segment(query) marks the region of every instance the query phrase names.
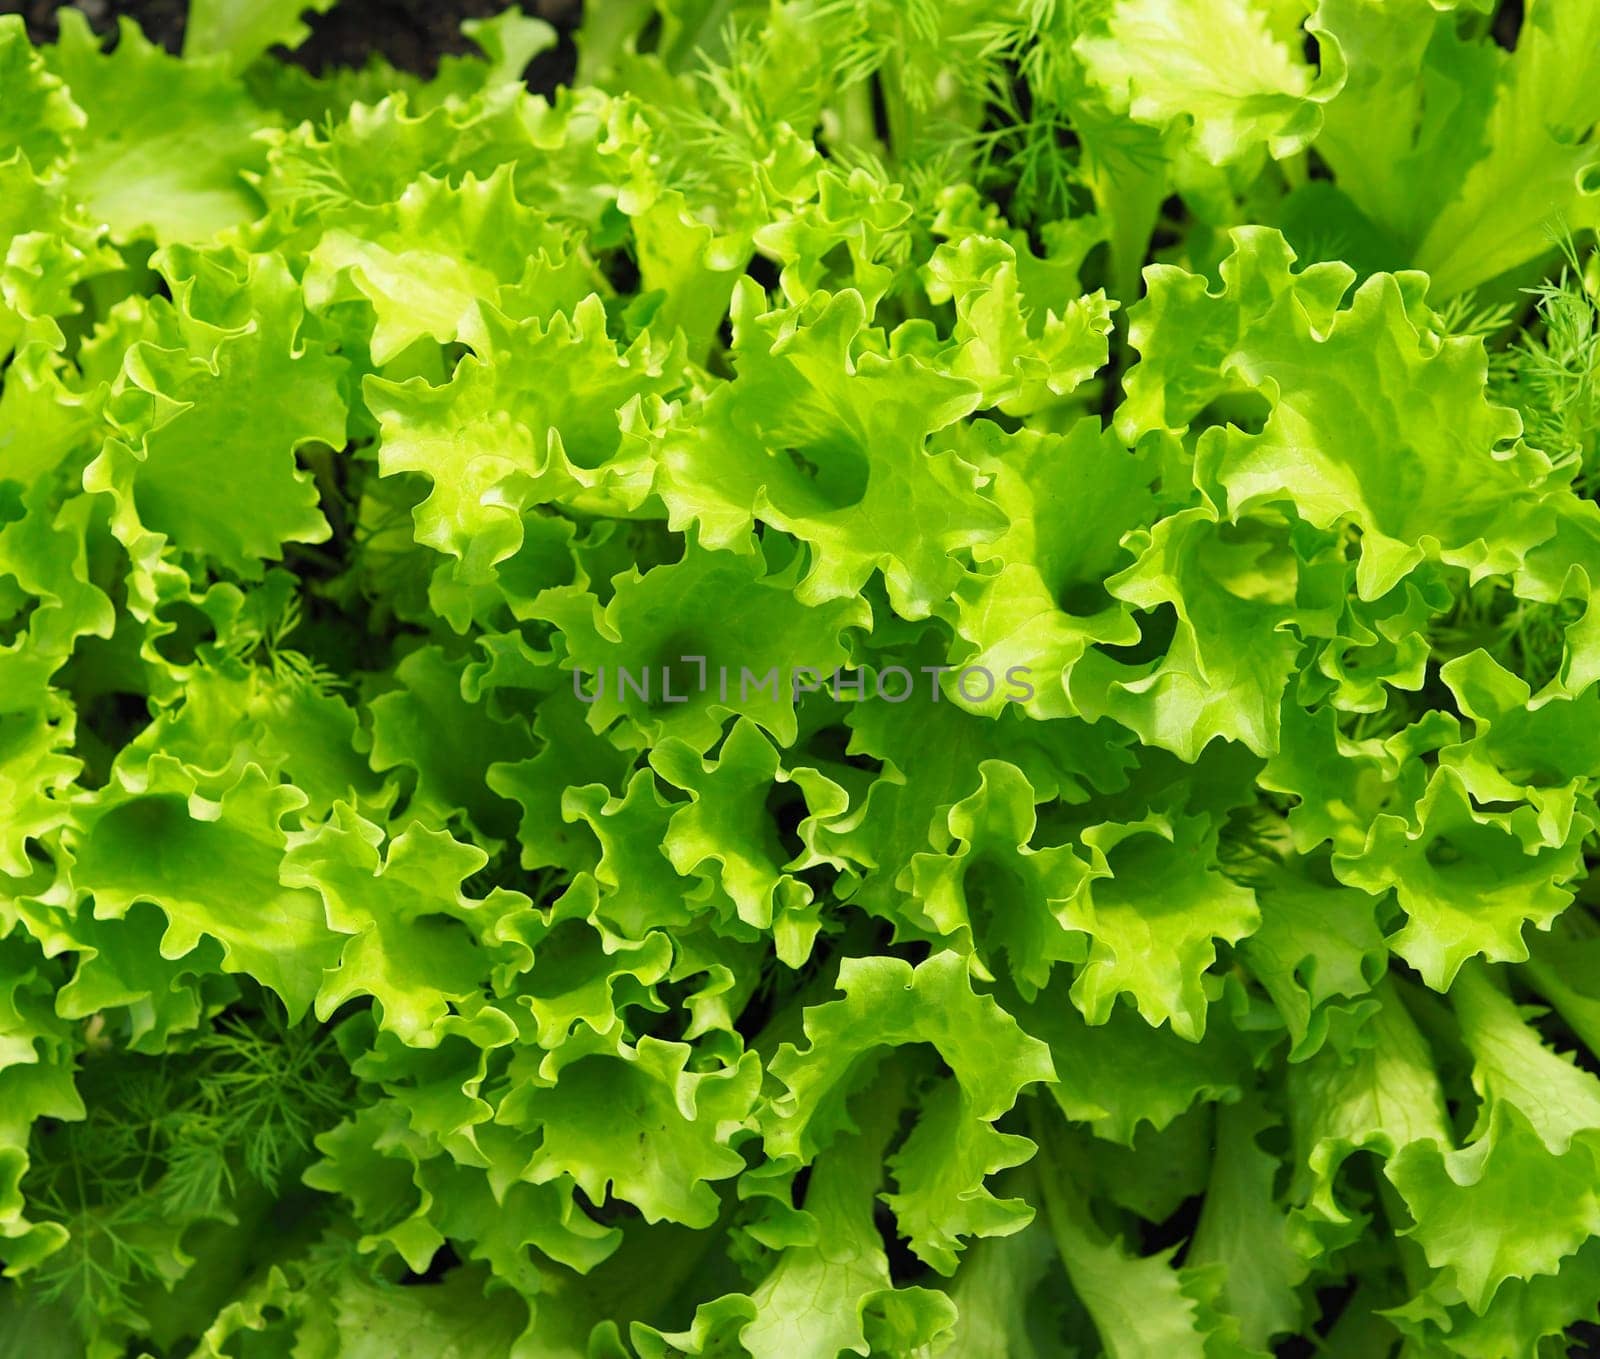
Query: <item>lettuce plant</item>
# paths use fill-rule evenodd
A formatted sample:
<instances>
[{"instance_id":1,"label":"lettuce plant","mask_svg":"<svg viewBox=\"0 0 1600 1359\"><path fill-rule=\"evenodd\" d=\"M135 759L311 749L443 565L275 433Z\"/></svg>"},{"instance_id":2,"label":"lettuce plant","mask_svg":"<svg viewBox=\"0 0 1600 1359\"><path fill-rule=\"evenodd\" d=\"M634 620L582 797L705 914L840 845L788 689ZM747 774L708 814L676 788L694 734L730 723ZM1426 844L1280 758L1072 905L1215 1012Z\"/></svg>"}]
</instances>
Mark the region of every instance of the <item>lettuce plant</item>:
<instances>
[{"instance_id":1,"label":"lettuce plant","mask_svg":"<svg viewBox=\"0 0 1600 1359\"><path fill-rule=\"evenodd\" d=\"M69 8L51 46L0 20L0 1351L37 1357L588 1359L1535 1357L1581 1352L1600 1301L1600 919L1588 869L1600 820L1600 337L1589 242L1600 217L1600 6L1570 0L593 0L575 38L514 10L468 28L479 52L420 78L380 63L311 75L281 58L306 32L297 0L193 0L181 57L124 23L108 44ZM577 73L545 94L522 83L539 55Z\"/></svg>"}]
</instances>

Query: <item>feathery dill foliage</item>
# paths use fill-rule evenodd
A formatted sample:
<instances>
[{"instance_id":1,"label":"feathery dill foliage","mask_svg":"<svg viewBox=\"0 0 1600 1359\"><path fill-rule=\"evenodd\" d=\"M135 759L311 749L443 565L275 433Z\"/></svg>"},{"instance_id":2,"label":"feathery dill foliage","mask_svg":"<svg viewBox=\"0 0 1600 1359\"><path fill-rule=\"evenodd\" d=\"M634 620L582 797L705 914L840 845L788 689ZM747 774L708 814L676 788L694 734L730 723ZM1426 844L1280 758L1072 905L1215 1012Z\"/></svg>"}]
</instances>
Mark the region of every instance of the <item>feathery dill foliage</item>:
<instances>
[{"instance_id":1,"label":"feathery dill foliage","mask_svg":"<svg viewBox=\"0 0 1600 1359\"><path fill-rule=\"evenodd\" d=\"M383 63L311 75L280 60L306 36L305 0L192 0L180 57L125 24L109 43L69 6L50 44L0 15L0 1167L0 1353L115 1359L1030 1359L1111 1354L1123 1359L1554 1359L1600 1322L1600 398L1600 5L1554 0L598 0L570 35L513 8L463 30L476 50L422 79Z\"/></svg>"},{"instance_id":2,"label":"feathery dill foliage","mask_svg":"<svg viewBox=\"0 0 1600 1359\"><path fill-rule=\"evenodd\" d=\"M1560 467L1572 469L1579 488L1592 498L1600 484L1600 350L1600 307L1595 298L1600 281L1592 253L1582 257L1570 233L1560 239L1563 261L1559 275L1525 290L1534 301L1535 315L1510 344L1495 351L1491 360L1491 384L1499 397L1520 412L1529 440L1550 454Z\"/></svg>"},{"instance_id":3,"label":"feathery dill foliage","mask_svg":"<svg viewBox=\"0 0 1600 1359\"><path fill-rule=\"evenodd\" d=\"M87 1114L78 1121L45 1120L35 1126L23 1189L43 1222L56 1224L68 1233L65 1246L44 1260L30 1282L43 1301L62 1303L86 1330L105 1319L128 1315L136 1294L171 1275L185 1228L206 1221L230 1221L251 1196L276 1195L310 1163L315 1135L332 1127L349 1107L355 1084L326 1027L305 1021L291 1026L269 996L255 1013L233 1010L185 1049L151 1056L112 1047L101 1024L91 1024L98 1042L80 1066L77 1083Z\"/></svg>"},{"instance_id":4,"label":"feathery dill foliage","mask_svg":"<svg viewBox=\"0 0 1600 1359\"><path fill-rule=\"evenodd\" d=\"M1567 630L1581 623L1585 612L1581 603L1567 598L1552 604L1525 601L1492 582L1484 582L1461 593L1451 611L1434 626L1432 633L1433 650L1441 664L1481 649L1510 671L1525 678L1536 692L1557 678L1568 647Z\"/></svg>"}]
</instances>

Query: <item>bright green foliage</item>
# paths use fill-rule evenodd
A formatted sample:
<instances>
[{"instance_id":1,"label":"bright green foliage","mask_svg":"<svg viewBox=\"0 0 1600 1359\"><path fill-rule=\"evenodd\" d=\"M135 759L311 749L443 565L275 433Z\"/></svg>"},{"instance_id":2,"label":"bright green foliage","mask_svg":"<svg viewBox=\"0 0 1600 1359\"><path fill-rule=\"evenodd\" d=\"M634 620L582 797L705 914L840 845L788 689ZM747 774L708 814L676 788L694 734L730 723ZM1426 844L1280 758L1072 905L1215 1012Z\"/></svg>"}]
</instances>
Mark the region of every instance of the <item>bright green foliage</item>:
<instances>
[{"instance_id":1,"label":"bright green foliage","mask_svg":"<svg viewBox=\"0 0 1600 1359\"><path fill-rule=\"evenodd\" d=\"M0 1354L44 1359L1551 1359L1591 1346L1600 1324L1600 12L1589 0L591 0L573 47L516 10L465 27L478 55L312 75L282 59L334 0L192 0L181 57L63 9L59 41L0 17Z\"/></svg>"}]
</instances>

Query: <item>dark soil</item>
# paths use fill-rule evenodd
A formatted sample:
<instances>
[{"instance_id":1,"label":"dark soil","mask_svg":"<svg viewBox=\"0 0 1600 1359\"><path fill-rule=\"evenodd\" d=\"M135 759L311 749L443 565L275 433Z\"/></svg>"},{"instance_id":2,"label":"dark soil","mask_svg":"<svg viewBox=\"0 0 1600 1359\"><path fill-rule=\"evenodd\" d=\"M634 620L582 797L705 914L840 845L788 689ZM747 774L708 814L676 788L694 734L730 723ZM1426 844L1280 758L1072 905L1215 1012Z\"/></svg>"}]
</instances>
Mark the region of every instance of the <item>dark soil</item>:
<instances>
[{"instance_id":1,"label":"dark soil","mask_svg":"<svg viewBox=\"0 0 1600 1359\"><path fill-rule=\"evenodd\" d=\"M317 73L330 66L360 66L375 52L399 68L425 75L431 74L440 56L473 51L472 45L460 32L461 20L494 15L510 7L509 0L341 0L331 12L306 18L313 34L289 59ZM0 0L0 14L22 12L34 43L51 42L56 34L56 12L69 6L83 11L96 31L112 32L123 15L134 19L150 39L175 52L181 48L188 0L69 0L22 0ZM570 33L581 12L581 0L522 0L523 11L544 17L563 31L563 54L548 54L536 61L528 76L535 88L551 87L570 77Z\"/></svg>"}]
</instances>

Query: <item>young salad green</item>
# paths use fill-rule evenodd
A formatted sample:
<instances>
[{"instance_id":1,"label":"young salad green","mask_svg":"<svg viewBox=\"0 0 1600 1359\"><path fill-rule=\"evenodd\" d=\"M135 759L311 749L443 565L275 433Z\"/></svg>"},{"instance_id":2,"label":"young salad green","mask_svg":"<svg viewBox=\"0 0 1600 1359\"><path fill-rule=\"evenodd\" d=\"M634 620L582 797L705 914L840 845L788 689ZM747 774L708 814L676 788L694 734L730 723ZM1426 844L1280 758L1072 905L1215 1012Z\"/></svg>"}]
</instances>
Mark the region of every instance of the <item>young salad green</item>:
<instances>
[{"instance_id":1,"label":"young salad green","mask_svg":"<svg viewBox=\"0 0 1600 1359\"><path fill-rule=\"evenodd\" d=\"M509 9L425 79L381 63L309 74L285 56L307 33L300 0L193 0L180 56L125 22L109 41L67 7L53 44L0 17L0 1353L38 1359L598 1359L1554 1357L1600 1336L1600 895L1588 873L1600 822L1600 269L1600 4L1561 0L592 0L575 35Z\"/></svg>"}]
</instances>

